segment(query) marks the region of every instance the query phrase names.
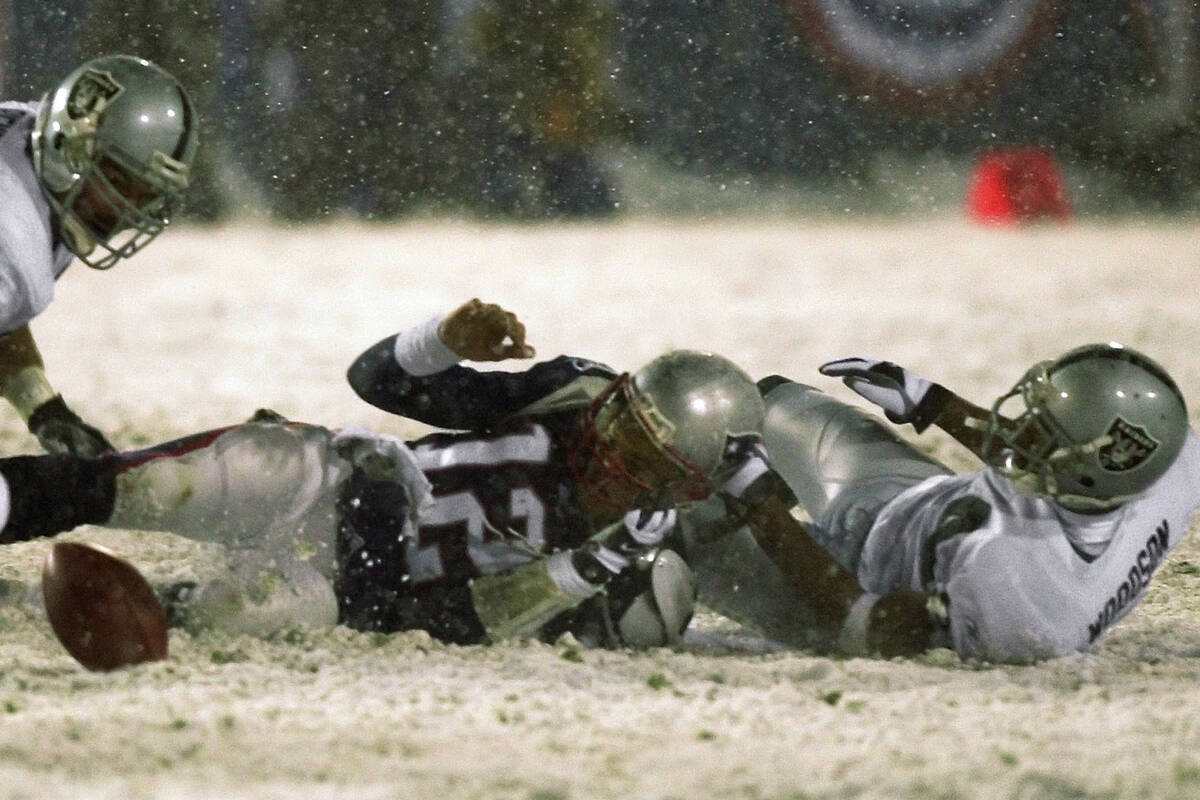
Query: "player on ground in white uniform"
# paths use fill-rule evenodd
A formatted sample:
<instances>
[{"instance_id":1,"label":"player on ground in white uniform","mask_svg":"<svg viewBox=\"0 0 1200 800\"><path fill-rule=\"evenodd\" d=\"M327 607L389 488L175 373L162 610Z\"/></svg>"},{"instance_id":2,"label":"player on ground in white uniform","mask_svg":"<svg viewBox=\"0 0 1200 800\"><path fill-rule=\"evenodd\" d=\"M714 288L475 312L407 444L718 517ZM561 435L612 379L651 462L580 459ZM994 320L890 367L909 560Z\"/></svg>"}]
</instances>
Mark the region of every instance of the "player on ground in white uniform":
<instances>
[{"instance_id":1,"label":"player on ground in white uniform","mask_svg":"<svg viewBox=\"0 0 1200 800\"><path fill-rule=\"evenodd\" d=\"M471 301L448 316L383 340L362 354L349 370L353 388L380 408L446 429L407 443L360 429L332 430L294 422L252 423L196 435L149 449L88 459L65 454L0 458L11 508L0 542L23 541L88 523L128 529L161 530L225 545L230 551L231 575L187 592L183 622L265 634L285 626L343 624L369 631L422 629L447 642L470 643L513 636L553 636L567 629L591 644L646 646L678 641L691 616L694 591L686 563L659 545L675 523L674 503L708 495L728 469L727 452L739 434L757 437L763 408L756 386L743 372L718 355L688 351L668 352L630 376L584 359L559 357L519 372L484 372L456 364L464 356L484 362L531 356L520 321L497 306Z\"/></svg>"},{"instance_id":2,"label":"player on ground in white uniform","mask_svg":"<svg viewBox=\"0 0 1200 800\"><path fill-rule=\"evenodd\" d=\"M745 529L723 539L704 541L721 529L720 510L692 518L693 562L703 601L795 639L855 652L914 653L935 646L950 646L963 657L1002 662L1025 662L1085 651L1140 601L1156 568L1183 536L1200 501L1200 441L1188 426L1185 402L1177 386L1159 365L1134 350L1113 344L1085 346L1034 367L988 411L891 363L855 358L831 362L820 369L883 408L892 422L943 428L988 464L980 471L957 475L905 443L874 418L815 389L776 376L759 382L765 393L764 441L772 464L791 490L771 485L771 473L723 498L750 522L761 551ZM787 511L795 498L812 520L800 524ZM757 570L763 580L748 580L745 570Z\"/></svg>"},{"instance_id":3,"label":"player on ground in white uniform","mask_svg":"<svg viewBox=\"0 0 1200 800\"><path fill-rule=\"evenodd\" d=\"M0 102L0 393L16 408L46 450L93 455L113 449L103 434L77 417L51 385L28 324L51 303L55 282L75 258L102 270L137 252L162 231L185 189L196 148L197 121L190 100L175 79L151 63L128 56L107 56L85 62L39 102Z\"/></svg>"}]
</instances>

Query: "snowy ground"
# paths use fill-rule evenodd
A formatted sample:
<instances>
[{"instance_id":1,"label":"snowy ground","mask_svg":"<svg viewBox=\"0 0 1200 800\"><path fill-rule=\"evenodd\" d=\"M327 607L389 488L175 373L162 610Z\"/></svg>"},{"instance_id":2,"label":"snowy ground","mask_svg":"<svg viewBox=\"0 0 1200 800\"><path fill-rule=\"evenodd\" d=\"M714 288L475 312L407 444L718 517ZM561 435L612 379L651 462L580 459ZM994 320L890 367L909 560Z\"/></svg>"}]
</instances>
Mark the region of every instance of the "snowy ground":
<instances>
[{"instance_id":1,"label":"snowy ground","mask_svg":"<svg viewBox=\"0 0 1200 800\"><path fill-rule=\"evenodd\" d=\"M947 651L901 661L843 660L737 647L737 637L646 653L580 651L569 643L446 648L422 635L368 636L341 629L272 640L172 634L170 660L108 674L87 673L59 649L42 616L0 607L0 798L47 798L514 798L522 800L609 798L1188 798L1200 795L1200 552L1193 535L1163 567L1144 604L1090 656L1022 668L961 664ZM724 353L756 375L777 371L850 397L813 368L824 359L853 354L886 356L982 401L1003 392L1029 364L1086 341L1123 340L1159 358L1200 405L1200 326L1195 309L1200 237L1195 224L1084 224L1019 232L979 229L954 220L884 225L795 221L504 228L433 222L381 228L346 224L296 231L251 227L173 230L145 254L105 276L76 266L60 284L58 301L34 326L56 383L75 407L128 447L242 419L260 406L333 427L354 422L407 436L420 429L359 403L342 379L352 357L383 336L476 295L520 312L541 356L571 351L631 369L671 346L703 347ZM220 555L174 537L83 529L69 536L109 544L157 580L220 569ZM0 577L37 581L45 542L8 548L0 557ZM31 453L36 445L9 413L0 420L0 448ZM950 441L927 433L923 444L957 468L973 465ZM703 614L702 631L741 634L731 623Z\"/></svg>"}]
</instances>

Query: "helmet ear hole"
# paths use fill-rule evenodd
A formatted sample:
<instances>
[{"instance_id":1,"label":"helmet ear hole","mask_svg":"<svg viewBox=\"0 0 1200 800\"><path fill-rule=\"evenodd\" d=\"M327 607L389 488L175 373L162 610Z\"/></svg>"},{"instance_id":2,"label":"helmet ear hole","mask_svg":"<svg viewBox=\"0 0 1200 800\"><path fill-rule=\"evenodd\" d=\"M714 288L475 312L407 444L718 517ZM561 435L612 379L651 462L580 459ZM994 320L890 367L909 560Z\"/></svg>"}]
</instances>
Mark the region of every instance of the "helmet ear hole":
<instances>
[{"instance_id":1,"label":"helmet ear hole","mask_svg":"<svg viewBox=\"0 0 1200 800\"><path fill-rule=\"evenodd\" d=\"M1084 475L1079 477L1079 481L1083 486L1091 488L1095 485L1095 479L1088 475Z\"/></svg>"}]
</instances>

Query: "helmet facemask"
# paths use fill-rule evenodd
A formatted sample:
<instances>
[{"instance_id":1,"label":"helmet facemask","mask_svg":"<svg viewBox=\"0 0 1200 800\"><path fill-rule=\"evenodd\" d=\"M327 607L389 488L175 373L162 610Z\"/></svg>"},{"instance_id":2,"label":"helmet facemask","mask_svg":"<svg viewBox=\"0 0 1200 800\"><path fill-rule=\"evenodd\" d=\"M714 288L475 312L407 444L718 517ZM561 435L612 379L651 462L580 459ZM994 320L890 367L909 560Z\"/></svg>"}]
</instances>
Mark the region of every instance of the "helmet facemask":
<instances>
[{"instance_id":1,"label":"helmet facemask","mask_svg":"<svg viewBox=\"0 0 1200 800\"><path fill-rule=\"evenodd\" d=\"M983 447L985 459L1007 477L1022 494L1038 497L1051 497L1071 509L1082 511L1102 511L1117 507L1127 501L1129 497L1101 499L1065 493L1061 485L1061 476L1071 475L1086 484L1085 459L1112 440L1105 435L1083 443L1072 443L1060 426L1045 410L1045 397L1054 390L1047 369L1053 362L1045 361L1032 367L1013 388L996 400L991 409L987 439ZM1004 415L1003 410L1018 404L1015 415Z\"/></svg>"},{"instance_id":2,"label":"helmet facemask","mask_svg":"<svg viewBox=\"0 0 1200 800\"><path fill-rule=\"evenodd\" d=\"M705 472L668 444L673 426L635 391L629 373L622 373L592 403L584 417L582 439L571 460L578 484L594 505L621 511L628 509L638 496L656 496L668 490L677 501L704 499L712 492Z\"/></svg>"},{"instance_id":3,"label":"helmet facemask","mask_svg":"<svg viewBox=\"0 0 1200 800\"><path fill-rule=\"evenodd\" d=\"M52 195L49 202L61 221L63 235L71 249L88 266L98 269L107 269L142 249L163 231L175 209L179 194L158 189L124 165L117 154L113 151L94 160L79 173L79 177L61 199Z\"/></svg>"}]
</instances>

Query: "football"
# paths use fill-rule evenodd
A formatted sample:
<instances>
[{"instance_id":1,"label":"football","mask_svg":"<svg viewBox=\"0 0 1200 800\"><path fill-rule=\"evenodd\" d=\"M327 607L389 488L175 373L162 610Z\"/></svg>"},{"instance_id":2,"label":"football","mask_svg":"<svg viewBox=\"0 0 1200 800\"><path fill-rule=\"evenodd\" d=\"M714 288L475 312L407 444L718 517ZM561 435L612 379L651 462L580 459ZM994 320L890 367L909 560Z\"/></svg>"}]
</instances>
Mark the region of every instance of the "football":
<instances>
[{"instance_id":1,"label":"football","mask_svg":"<svg viewBox=\"0 0 1200 800\"><path fill-rule=\"evenodd\" d=\"M75 542L56 542L48 554L43 568L42 585L45 606L52 630L70 655L90 671L106 671L133 664L164 659L169 655L166 616L151 586L135 567L101 546Z\"/></svg>"}]
</instances>

